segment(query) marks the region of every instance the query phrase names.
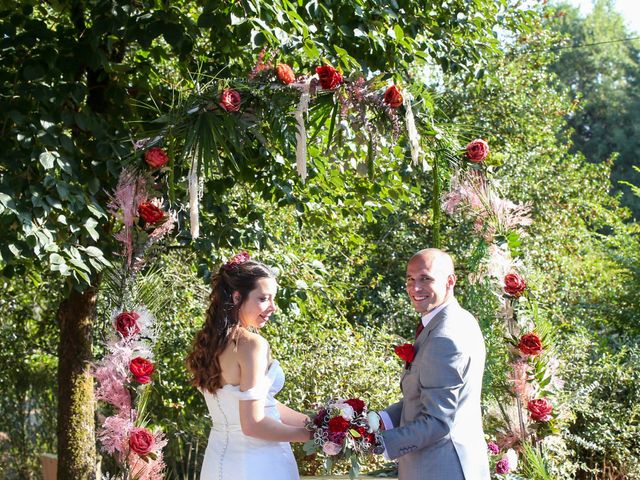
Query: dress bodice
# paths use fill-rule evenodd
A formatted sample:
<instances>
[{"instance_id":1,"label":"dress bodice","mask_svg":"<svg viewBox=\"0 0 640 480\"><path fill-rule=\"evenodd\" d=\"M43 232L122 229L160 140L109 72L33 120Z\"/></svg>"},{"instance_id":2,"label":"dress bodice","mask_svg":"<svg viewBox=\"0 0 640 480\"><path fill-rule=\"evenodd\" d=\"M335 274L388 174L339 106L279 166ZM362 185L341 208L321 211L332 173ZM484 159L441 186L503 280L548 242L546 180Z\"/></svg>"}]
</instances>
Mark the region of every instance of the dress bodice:
<instances>
[{"instance_id":1,"label":"dress bodice","mask_svg":"<svg viewBox=\"0 0 640 480\"><path fill-rule=\"evenodd\" d=\"M265 415L280 421L275 395L283 388L285 379L283 370L277 361L273 361L259 383L243 393L238 385L226 385L213 393L203 392L212 421L212 426L199 480L299 480L298 469L289 443L270 441L245 435L242 431L240 424L239 406L241 400L264 400Z\"/></svg>"},{"instance_id":2,"label":"dress bodice","mask_svg":"<svg viewBox=\"0 0 640 480\"><path fill-rule=\"evenodd\" d=\"M204 392L204 396L213 425L213 430L230 431L240 431L239 400L250 400L265 399L265 415L279 419L279 415L276 406L275 395L283 388L285 380L284 372L278 361L274 360L269 367L265 375L257 385L246 391L241 391L239 386L228 384L217 390L215 394Z\"/></svg>"}]
</instances>

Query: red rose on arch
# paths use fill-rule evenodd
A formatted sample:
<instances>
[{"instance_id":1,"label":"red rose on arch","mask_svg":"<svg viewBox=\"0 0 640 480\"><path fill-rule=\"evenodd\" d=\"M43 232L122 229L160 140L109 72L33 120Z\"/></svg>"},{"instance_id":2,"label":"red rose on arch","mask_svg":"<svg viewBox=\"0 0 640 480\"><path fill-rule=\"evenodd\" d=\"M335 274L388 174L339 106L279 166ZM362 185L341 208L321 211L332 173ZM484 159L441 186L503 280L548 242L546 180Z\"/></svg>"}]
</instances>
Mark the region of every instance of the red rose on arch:
<instances>
[{"instance_id":1,"label":"red rose on arch","mask_svg":"<svg viewBox=\"0 0 640 480\"><path fill-rule=\"evenodd\" d=\"M146 359L141 357L136 357L130 361L129 369L134 376L136 381L142 384L148 384L151 380L151 376L155 368L153 363Z\"/></svg>"},{"instance_id":2,"label":"red rose on arch","mask_svg":"<svg viewBox=\"0 0 640 480\"><path fill-rule=\"evenodd\" d=\"M401 92L396 85L391 85L393 86L388 87L384 95L384 103L388 105L393 108L399 108L403 103L404 98Z\"/></svg>"},{"instance_id":3,"label":"red rose on arch","mask_svg":"<svg viewBox=\"0 0 640 480\"><path fill-rule=\"evenodd\" d=\"M551 414L553 410L553 406L550 401L546 398L542 398L538 399L530 400L527 405L527 408L530 414L531 419L535 421L540 421L544 422L548 421L552 418Z\"/></svg>"},{"instance_id":4,"label":"red rose on arch","mask_svg":"<svg viewBox=\"0 0 640 480\"><path fill-rule=\"evenodd\" d=\"M287 64L278 64L276 67L276 76L283 84L287 85L295 82L295 74L292 68Z\"/></svg>"},{"instance_id":5,"label":"red rose on arch","mask_svg":"<svg viewBox=\"0 0 640 480\"><path fill-rule=\"evenodd\" d=\"M356 398L353 398L346 400L345 403L351 406L356 413L362 413L365 407L365 402L360 399Z\"/></svg>"},{"instance_id":6,"label":"red rose on arch","mask_svg":"<svg viewBox=\"0 0 640 480\"><path fill-rule=\"evenodd\" d=\"M316 67L316 73L318 74L321 87L326 90L333 89L342 83L343 79L342 75L333 67L329 65L324 65Z\"/></svg>"},{"instance_id":7,"label":"red rose on arch","mask_svg":"<svg viewBox=\"0 0 640 480\"><path fill-rule=\"evenodd\" d=\"M346 432L350 425L350 422L341 416L337 416L329 420L328 425L328 431L334 433L342 433Z\"/></svg>"},{"instance_id":8,"label":"red rose on arch","mask_svg":"<svg viewBox=\"0 0 640 480\"><path fill-rule=\"evenodd\" d=\"M394 349L395 353L403 360L408 363L412 362L415 356L415 350L413 345L409 343L404 343L406 344L395 346Z\"/></svg>"},{"instance_id":9,"label":"red rose on arch","mask_svg":"<svg viewBox=\"0 0 640 480\"><path fill-rule=\"evenodd\" d=\"M225 110L230 112L234 112L239 111L241 102L241 98L240 93L235 90L227 88L222 91L220 96L219 105Z\"/></svg>"},{"instance_id":10,"label":"red rose on arch","mask_svg":"<svg viewBox=\"0 0 640 480\"><path fill-rule=\"evenodd\" d=\"M518 299L524 292L526 288L526 282L524 278L520 275L514 272L507 274L504 278L504 289L505 293Z\"/></svg>"},{"instance_id":11,"label":"red rose on arch","mask_svg":"<svg viewBox=\"0 0 640 480\"><path fill-rule=\"evenodd\" d=\"M139 215L145 222L150 224L154 224L159 222L165 218L165 212L160 208L151 202L146 202L139 205L138 210Z\"/></svg>"},{"instance_id":12,"label":"red rose on arch","mask_svg":"<svg viewBox=\"0 0 640 480\"><path fill-rule=\"evenodd\" d=\"M123 337L127 337L139 333L140 331L137 321L139 318L139 314L133 311L129 312L128 311L124 311L116 316L115 325L116 329Z\"/></svg>"},{"instance_id":13,"label":"red rose on arch","mask_svg":"<svg viewBox=\"0 0 640 480\"><path fill-rule=\"evenodd\" d=\"M541 340L537 334L532 332L524 334L521 338L518 345L519 350L524 354L528 355L535 356L539 355L543 350L543 346Z\"/></svg>"},{"instance_id":14,"label":"red rose on arch","mask_svg":"<svg viewBox=\"0 0 640 480\"><path fill-rule=\"evenodd\" d=\"M489 153L489 148L488 144L485 140L481 139L475 139L466 146L466 155L469 160L474 163L480 163L484 161L487 157Z\"/></svg>"},{"instance_id":15,"label":"red rose on arch","mask_svg":"<svg viewBox=\"0 0 640 480\"><path fill-rule=\"evenodd\" d=\"M169 160L167 153L161 148L157 147L153 147L146 151L144 157L146 163L150 166L154 168L159 168L166 164Z\"/></svg>"},{"instance_id":16,"label":"red rose on arch","mask_svg":"<svg viewBox=\"0 0 640 480\"><path fill-rule=\"evenodd\" d=\"M130 433L129 438L129 444L132 451L143 457L151 453L155 444L155 438L151 432L144 428L133 428Z\"/></svg>"}]
</instances>

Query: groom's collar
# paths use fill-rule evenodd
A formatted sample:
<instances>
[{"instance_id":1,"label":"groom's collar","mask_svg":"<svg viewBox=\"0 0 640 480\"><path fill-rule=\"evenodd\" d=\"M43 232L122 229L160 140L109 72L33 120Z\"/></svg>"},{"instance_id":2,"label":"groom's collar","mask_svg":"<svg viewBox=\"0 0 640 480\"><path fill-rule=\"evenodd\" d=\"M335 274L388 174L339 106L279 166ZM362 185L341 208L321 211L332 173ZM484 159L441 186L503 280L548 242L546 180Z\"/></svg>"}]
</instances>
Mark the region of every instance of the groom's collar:
<instances>
[{"instance_id":1,"label":"groom's collar","mask_svg":"<svg viewBox=\"0 0 640 480\"><path fill-rule=\"evenodd\" d=\"M430 321L440 312L446 307L451 304L455 300L452 295L447 301L430 311L422 316L422 325L426 328Z\"/></svg>"}]
</instances>

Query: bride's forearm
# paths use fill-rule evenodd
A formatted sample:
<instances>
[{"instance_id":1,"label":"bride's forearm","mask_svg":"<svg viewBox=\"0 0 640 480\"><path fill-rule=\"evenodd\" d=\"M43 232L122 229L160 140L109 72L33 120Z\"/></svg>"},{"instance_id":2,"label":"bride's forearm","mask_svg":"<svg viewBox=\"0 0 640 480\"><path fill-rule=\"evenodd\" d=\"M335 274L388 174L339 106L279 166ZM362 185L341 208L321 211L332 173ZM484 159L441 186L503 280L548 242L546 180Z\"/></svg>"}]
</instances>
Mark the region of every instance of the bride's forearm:
<instances>
[{"instance_id":1,"label":"bride's forearm","mask_svg":"<svg viewBox=\"0 0 640 480\"><path fill-rule=\"evenodd\" d=\"M295 410L294 410L279 402L277 402L277 408L281 418L282 423L292 426L299 427L303 427L308 420L309 420L308 416Z\"/></svg>"},{"instance_id":2,"label":"bride's forearm","mask_svg":"<svg viewBox=\"0 0 640 480\"><path fill-rule=\"evenodd\" d=\"M310 432L303 427L288 425L281 422L270 417L265 417L258 419L241 419L241 426L242 430L245 435L257 438L264 440L282 442L306 442L310 437Z\"/></svg>"}]
</instances>

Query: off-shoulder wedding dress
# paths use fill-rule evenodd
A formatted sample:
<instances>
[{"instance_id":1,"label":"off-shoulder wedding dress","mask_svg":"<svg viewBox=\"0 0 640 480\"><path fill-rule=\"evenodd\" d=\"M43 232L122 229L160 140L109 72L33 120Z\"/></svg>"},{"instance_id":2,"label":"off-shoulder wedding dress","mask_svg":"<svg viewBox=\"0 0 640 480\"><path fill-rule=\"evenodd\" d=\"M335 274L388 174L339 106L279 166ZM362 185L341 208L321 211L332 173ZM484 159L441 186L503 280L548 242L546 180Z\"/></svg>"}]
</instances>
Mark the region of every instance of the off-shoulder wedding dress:
<instances>
[{"instance_id":1,"label":"off-shoulder wedding dress","mask_svg":"<svg viewBox=\"0 0 640 480\"><path fill-rule=\"evenodd\" d=\"M203 392L212 421L212 426L201 472L200 480L299 480L298 469L289 443L263 440L247 436L241 431L239 411L239 401L265 398L265 415L281 421L274 397L284 386L284 371L275 359L270 366L262 382L249 390L241 393L239 386L226 385L215 393Z\"/></svg>"}]
</instances>

